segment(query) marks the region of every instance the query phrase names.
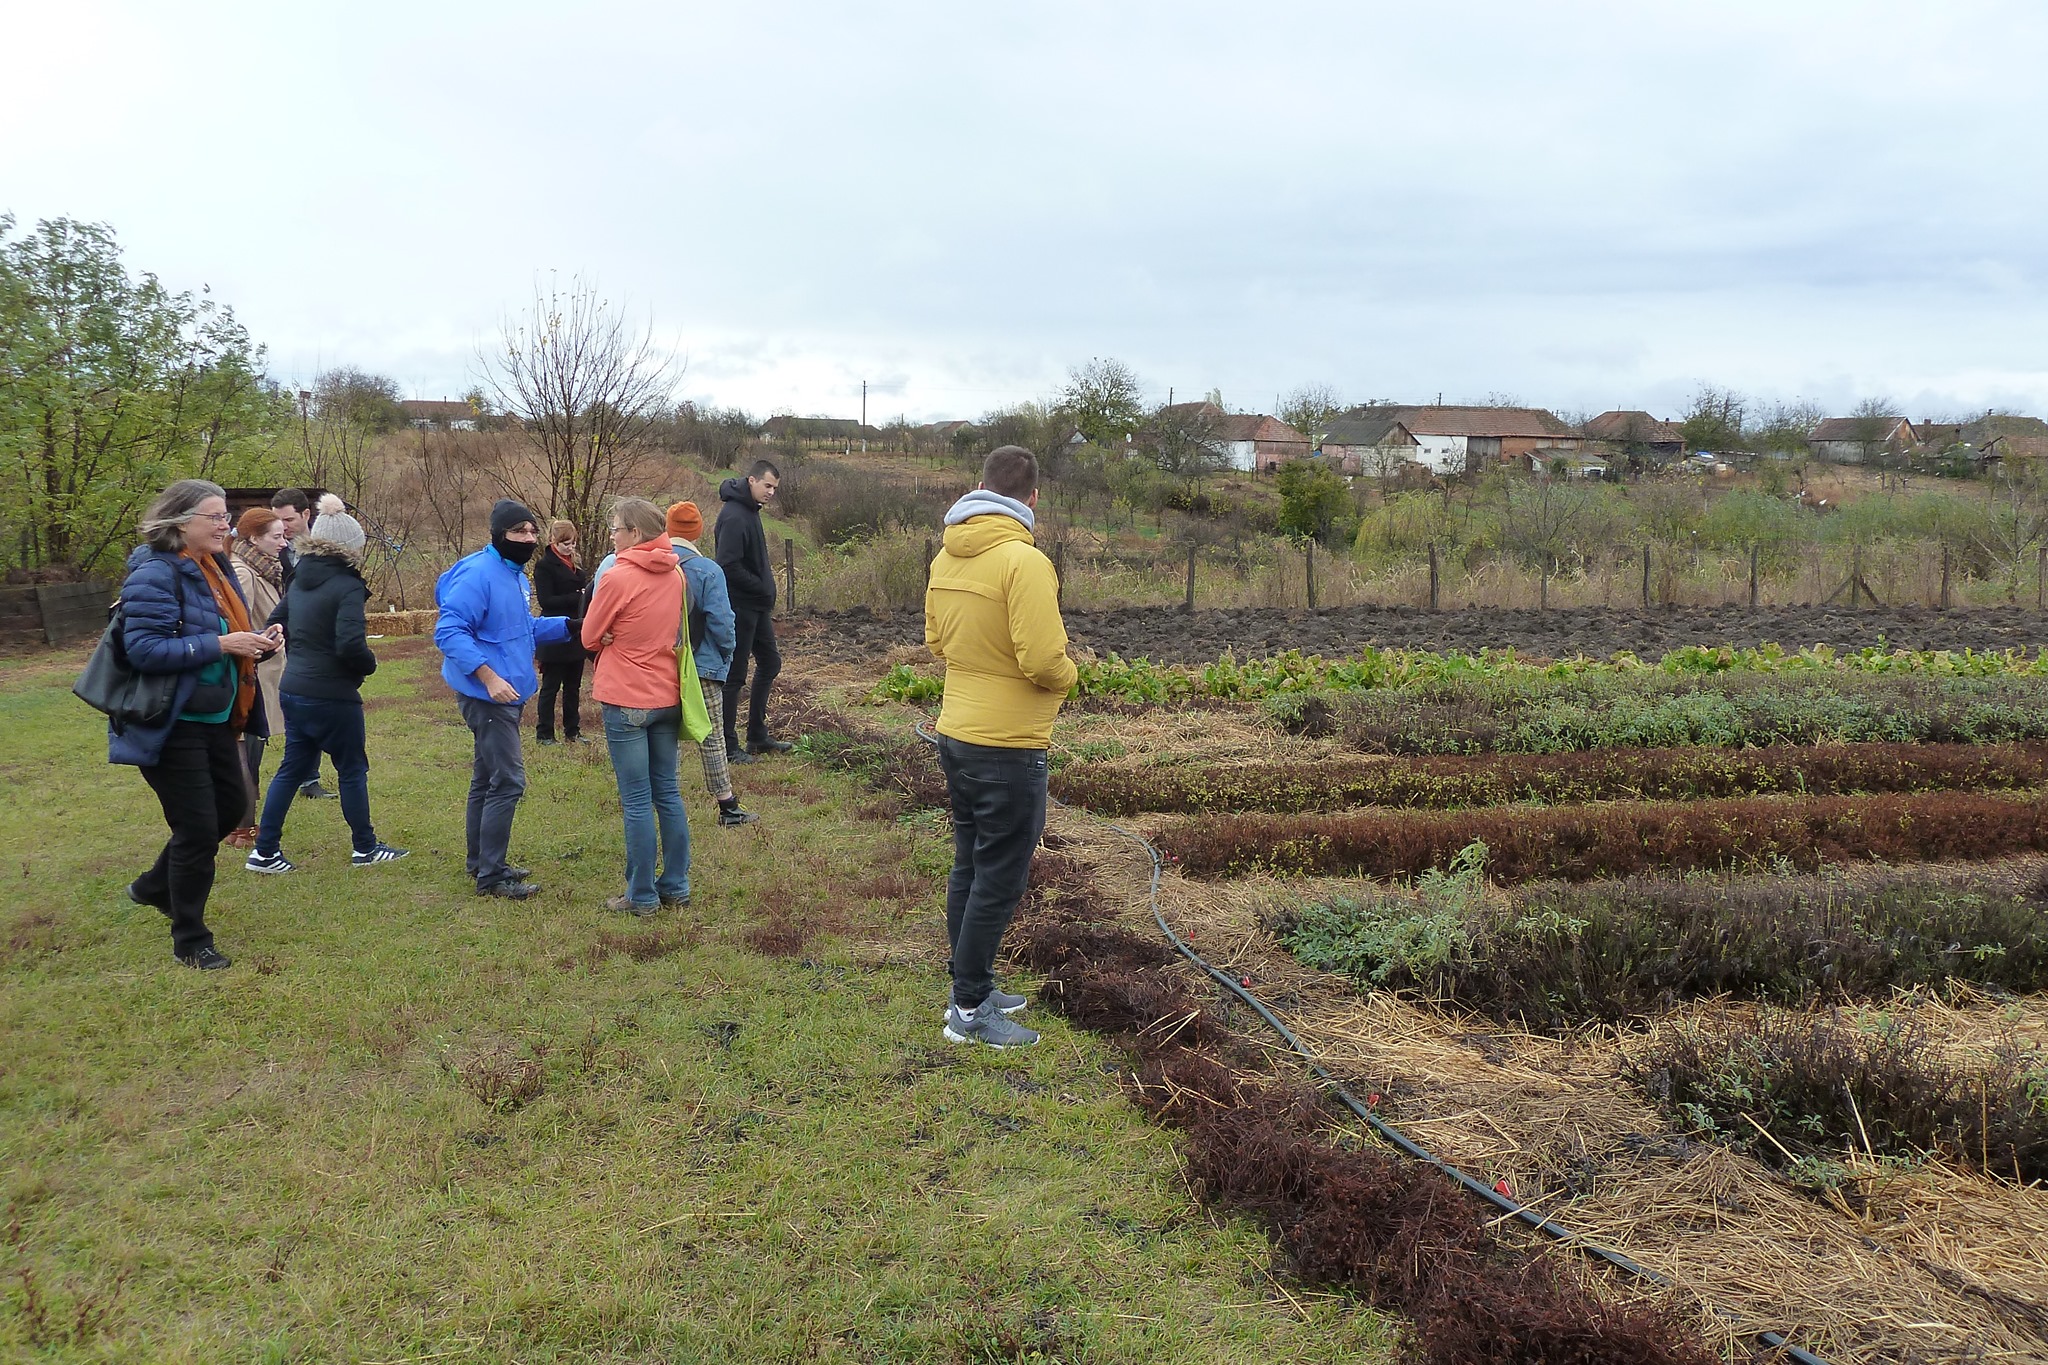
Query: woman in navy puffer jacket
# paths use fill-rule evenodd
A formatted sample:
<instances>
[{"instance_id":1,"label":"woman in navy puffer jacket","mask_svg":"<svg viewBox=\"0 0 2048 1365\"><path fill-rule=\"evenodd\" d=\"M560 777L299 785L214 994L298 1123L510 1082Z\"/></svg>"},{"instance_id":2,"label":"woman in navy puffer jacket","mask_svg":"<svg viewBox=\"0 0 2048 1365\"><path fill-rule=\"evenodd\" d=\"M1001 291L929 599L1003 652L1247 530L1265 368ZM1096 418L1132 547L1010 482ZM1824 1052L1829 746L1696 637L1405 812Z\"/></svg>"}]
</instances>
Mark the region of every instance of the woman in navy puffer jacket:
<instances>
[{"instance_id":1,"label":"woman in navy puffer jacket","mask_svg":"<svg viewBox=\"0 0 2048 1365\"><path fill-rule=\"evenodd\" d=\"M231 961L217 950L204 918L220 842L235 829L248 805L247 779L239 751L242 732L268 734L264 712L257 700L255 662L277 648L282 631L254 629L225 549L231 524L223 489L201 479L173 483L152 503L140 527L145 543L130 554L121 593L124 651L138 672L178 674L171 707L161 723L109 727L109 762L138 766L160 803L171 834L152 867L128 886L130 900L157 908L171 920L174 953L179 963L205 970L226 968Z\"/></svg>"}]
</instances>

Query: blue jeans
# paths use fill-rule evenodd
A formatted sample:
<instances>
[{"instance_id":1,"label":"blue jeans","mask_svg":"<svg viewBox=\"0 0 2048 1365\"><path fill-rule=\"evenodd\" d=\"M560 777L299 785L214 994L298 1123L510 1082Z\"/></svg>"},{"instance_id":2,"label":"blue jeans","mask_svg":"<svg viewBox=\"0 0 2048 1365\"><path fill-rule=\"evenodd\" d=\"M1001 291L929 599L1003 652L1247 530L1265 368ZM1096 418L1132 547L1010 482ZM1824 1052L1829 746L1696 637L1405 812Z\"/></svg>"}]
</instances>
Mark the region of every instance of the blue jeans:
<instances>
[{"instance_id":1,"label":"blue jeans","mask_svg":"<svg viewBox=\"0 0 2048 1365\"><path fill-rule=\"evenodd\" d=\"M627 895L636 907L653 907L663 900L683 900L689 896L690 835L678 780L680 706L648 710L604 704L602 708L606 738L620 796L625 835ZM657 878L657 853L662 867Z\"/></svg>"},{"instance_id":2,"label":"blue jeans","mask_svg":"<svg viewBox=\"0 0 2048 1365\"><path fill-rule=\"evenodd\" d=\"M377 845L369 808L364 710L361 702L310 698L286 692L279 695L287 732L284 753L265 800L254 850L267 856L279 852L283 825L299 788L317 775L322 752L334 758L341 810L350 828L355 852L367 852Z\"/></svg>"},{"instance_id":3,"label":"blue jeans","mask_svg":"<svg viewBox=\"0 0 2048 1365\"><path fill-rule=\"evenodd\" d=\"M994 965L1001 942L1027 886L1033 855L1043 833L1047 804L1048 772L1046 750L973 745L942 735L938 738L939 759L947 780L954 849L946 901L953 1002L963 1011L973 1011L994 989Z\"/></svg>"}]
</instances>

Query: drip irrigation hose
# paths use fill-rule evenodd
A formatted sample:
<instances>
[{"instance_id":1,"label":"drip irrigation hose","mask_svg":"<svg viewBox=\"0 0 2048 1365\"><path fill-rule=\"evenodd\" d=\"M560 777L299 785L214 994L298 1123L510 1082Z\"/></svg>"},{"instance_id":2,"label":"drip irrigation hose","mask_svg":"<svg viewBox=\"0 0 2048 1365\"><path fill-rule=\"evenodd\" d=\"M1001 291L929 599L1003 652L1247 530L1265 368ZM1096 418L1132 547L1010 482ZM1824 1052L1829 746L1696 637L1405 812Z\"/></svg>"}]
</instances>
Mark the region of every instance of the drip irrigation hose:
<instances>
[{"instance_id":1,"label":"drip irrigation hose","mask_svg":"<svg viewBox=\"0 0 2048 1365\"><path fill-rule=\"evenodd\" d=\"M1327 1090L1379 1136L1406 1155L1433 1167L1461 1186L1540 1233L1637 1278L1667 1289L1675 1287L1677 1282L1613 1249L1600 1245L1563 1226L1431 1153L1373 1112L1342 1083L1257 996L1231 976L1212 965L1169 925L1161 908L1159 891L1165 863L1156 847L1142 835L1089 811L1052 798L1052 803L1082 813L1139 847L1151 862L1147 903L1157 926L1180 955L1257 1013ZM1826 1360L1792 1344L1781 1332L1760 1329L1753 1332L1755 1339L1798 1365L1830 1365ZM937 740L921 720L912 724L919 738L936 748ZM1737 1327L1748 1328L1739 1316L1728 1310L1713 1308L1713 1313Z\"/></svg>"}]
</instances>

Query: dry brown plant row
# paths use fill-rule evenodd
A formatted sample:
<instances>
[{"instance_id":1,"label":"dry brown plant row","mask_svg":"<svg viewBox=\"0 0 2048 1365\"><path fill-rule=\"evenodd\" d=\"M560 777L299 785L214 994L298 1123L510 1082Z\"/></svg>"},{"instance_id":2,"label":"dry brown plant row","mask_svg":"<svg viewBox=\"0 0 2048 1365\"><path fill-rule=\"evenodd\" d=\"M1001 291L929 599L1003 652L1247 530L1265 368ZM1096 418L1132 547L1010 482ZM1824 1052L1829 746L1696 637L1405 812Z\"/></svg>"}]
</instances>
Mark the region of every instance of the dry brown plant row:
<instances>
[{"instance_id":1,"label":"dry brown plant row","mask_svg":"<svg viewBox=\"0 0 2048 1365\"><path fill-rule=\"evenodd\" d=\"M1550 804L1604 800L1697 800L1768 794L1829 794L2029 788L2048 780L2048 745L1860 744L1790 745L1735 752L1698 746L1660 749L1620 748L1549 754L1489 754L1417 757L1394 761L1359 757L1297 761L1276 760L1228 763L1088 762L1065 767L1052 782L1055 796L1104 814L1124 815L1147 811L1284 813L1367 806L1422 809L1495 806L1528 800Z\"/></svg>"},{"instance_id":2,"label":"dry brown plant row","mask_svg":"<svg viewBox=\"0 0 2048 1365\"><path fill-rule=\"evenodd\" d=\"M1154 840L1192 876L1228 876L1267 870L1284 876L1338 873L1397 879L1448 866L1455 854L1475 841L1486 843L1488 876L1503 883L1550 877L1568 880L1709 869L1768 867L1776 863L1807 871L1825 862L1977 860L2048 849L2048 798L1995 796L1944 791L1921 794L1806 798L1763 797L1687 802L1618 802L1566 807L1506 807L1451 811L1369 811L1316 815L1201 815L1161 826Z\"/></svg>"}]
</instances>

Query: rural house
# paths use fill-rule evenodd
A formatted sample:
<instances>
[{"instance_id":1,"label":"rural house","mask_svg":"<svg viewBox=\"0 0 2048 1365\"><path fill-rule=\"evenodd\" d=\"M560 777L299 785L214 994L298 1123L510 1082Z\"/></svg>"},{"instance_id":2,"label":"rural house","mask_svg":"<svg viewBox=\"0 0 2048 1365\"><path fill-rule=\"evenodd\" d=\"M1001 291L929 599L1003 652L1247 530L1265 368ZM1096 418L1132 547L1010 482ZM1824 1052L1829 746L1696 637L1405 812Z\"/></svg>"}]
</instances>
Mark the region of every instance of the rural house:
<instances>
[{"instance_id":1,"label":"rural house","mask_svg":"<svg viewBox=\"0 0 2048 1365\"><path fill-rule=\"evenodd\" d=\"M1348 416L1331 419L1320 446L1321 455L1348 476L1364 475L1381 479L1393 478L1404 465L1420 460L1420 443L1399 420L1382 412L1362 417Z\"/></svg>"},{"instance_id":2,"label":"rural house","mask_svg":"<svg viewBox=\"0 0 2048 1365\"><path fill-rule=\"evenodd\" d=\"M1684 453L1684 438L1678 426L1639 410L1610 410L1588 421L1582 430L1588 439L1610 443L1626 455L1664 460L1676 459Z\"/></svg>"},{"instance_id":3,"label":"rural house","mask_svg":"<svg viewBox=\"0 0 2048 1365\"><path fill-rule=\"evenodd\" d=\"M1306 458L1311 445L1305 435L1275 417L1258 414L1227 414L1213 423L1211 442L1231 467L1238 470L1271 472L1284 462Z\"/></svg>"},{"instance_id":4,"label":"rural house","mask_svg":"<svg viewBox=\"0 0 2048 1365\"><path fill-rule=\"evenodd\" d=\"M1987 414L1961 426L1959 436L1962 443L1973 450L1975 461L1980 468L1990 468L2005 460L2048 460L2048 423L2038 418L1999 414Z\"/></svg>"},{"instance_id":5,"label":"rural house","mask_svg":"<svg viewBox=\"0 0 2048 1365\"><path fill-rule=\"evenodd\" d=\"M470 402L462 400L403 400L398 404L406 421L415 428L473 431L478 429L479 412Z\"/></svg>"},{"instance_id":6,"label":"rural house","mask_svg":"<svg viewBox=\"0 0 2048 1365\"><path fill-rule=\"evenodd\" d=\"M1819 423L1807 439L1808 449L1815 458L1838 463L1862 464L1884 453L1900 454L1918 443L1918 437L1911 423L1903 416L1828 418Z\"/></svg>"},{"instance_id":7,"label":"rural house","mask_svg":"<svg viewBox=\"0 0 2048 1365\"><path fill-rule=\"evenodd\" d=\"M1273 471L1283 462L1304 458L1310 453L1309 437L1276 418L1259 414L1232 414L1208 400L1162 406L1153 425L1195 434L1230 467L1241 471Z\"/></svg>"},{"instance_id":8,"label":"rural house","mask_svg":"<svg viewBox=\"0 0 2048 1365\"><path fill-rule=\"evenodd\" d=\"M1541 409L1496 407L1388 406L1356 408L1345 416L1355 418L1382 416L1398 421L1418 442L1417 460L1436 474L1457 474L1538 451L1577 451L1585 440L1554 415Z\"/></svg>"}]
</instances>

